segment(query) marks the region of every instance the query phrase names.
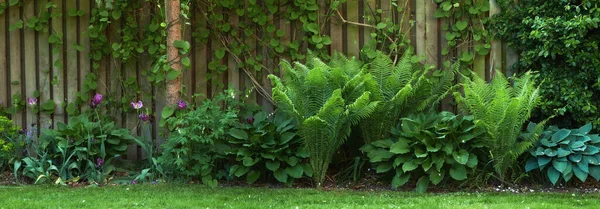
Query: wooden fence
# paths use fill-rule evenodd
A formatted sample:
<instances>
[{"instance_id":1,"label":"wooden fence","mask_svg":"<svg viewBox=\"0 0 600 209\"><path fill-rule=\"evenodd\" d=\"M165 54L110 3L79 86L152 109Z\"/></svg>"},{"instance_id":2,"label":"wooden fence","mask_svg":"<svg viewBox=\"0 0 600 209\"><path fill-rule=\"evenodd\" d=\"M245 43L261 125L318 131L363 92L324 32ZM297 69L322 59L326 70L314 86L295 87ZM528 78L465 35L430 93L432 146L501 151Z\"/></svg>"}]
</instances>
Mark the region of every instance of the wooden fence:
<instances>
[{"instance_id":1,"label":"wooden fence","mask_svg":"<svg viewBox=\"0 0 600 209\"><path fill-rule=\"evenodd\" d=\"M16 124L26 126L36 123L43 128L69 120L63 105L76 100L77 94L83 87L87 73L92 72L91 61L89 57L89 38L83 35L89 25L91 9L95 6L95 1L77 0L52 0L57 6L50 10L60 10L64 14L73 9L84 11L82 16L71 16L67 15L51 18L49 26L52 31L62 34L61 41L63 45L49 44L48 33L27 29L10 29L10 26L23 20L26 24L28 17L39 14L48 0L24 0L24 6L7 8L0 16L0 99L3 106L9 106L13 95L19 95L24 100L38 91L40 95L40 101L53 100L57 106L53 115L35 114L28 108L11 116ZM445 36L442 26L446 20L433 17L438 6L431 0L407 0L410 19L415 21L414 27L408 32L413 46L419 55L425 55L425 62L439 66L442 60L441 51L446 42ZM156 97L144 100L144 104L154 112L159 112L165 104L164 88L149 84L140 71L152 67L141 58L124 63L111 61L111 58L105 58L102 66L95 72L98 77L98 92L119 97L125 91L119 81L131 78L140 83L141 91L150 92ZM192 14L192 24L186 27L184 37L192 44L191 59L191 69L184 72L182 81L188 94L199 93L208 95L221 89L207 82L208 63L213 52L210 46L203 46L192 39L191 35L201 20ZM328 47L328 52L339 51L351 56L359 56L360 50L370 38L370 28L345 23L338 17L333 17L325 27L325 34L332 36L332 44ZM515 56L507 51L500 41L494 41L490 55L476 57L473 66L475 72L488 77L493 69L504 69L516 60ZM390 15L396 12L391 0L348 0L341 8L341 12L347 21L364 22L364 15L367 9L379 8L383 11L382 15ZM242 88L253 85L232 57L226 57L228 70L218 79L237 88ZM289 41L302 38L301 29L285 20L273 20L276 26L287 34L281 39ZM139 125L137 115L130 113L124 113L116 119L118 124L133 129ZM120 23L116 22L110 25L107 31L110 41L119 41L118 31ZM252 99L268 108L270 103L255 94ZM490 14L499 12L493 0L489 0L491 5ZM276 67L277 60L263 62L268 67ZM323 0L319 5L327 8L330 2ZM269 82L264 82L263 86L270 90ZM138 155L136 149L132 148L131 154ZM157 138L157 131L152 131L153 138ZM256 48L256 54L266 49ZM62 68L54 63L62 62ZM406 2L399 0L398 5ZM155 124L152 130L158 130ZM234 24L237 19L230 19ZM448 109L453 108L447 104Z\"/></svg>"}]
</instances>

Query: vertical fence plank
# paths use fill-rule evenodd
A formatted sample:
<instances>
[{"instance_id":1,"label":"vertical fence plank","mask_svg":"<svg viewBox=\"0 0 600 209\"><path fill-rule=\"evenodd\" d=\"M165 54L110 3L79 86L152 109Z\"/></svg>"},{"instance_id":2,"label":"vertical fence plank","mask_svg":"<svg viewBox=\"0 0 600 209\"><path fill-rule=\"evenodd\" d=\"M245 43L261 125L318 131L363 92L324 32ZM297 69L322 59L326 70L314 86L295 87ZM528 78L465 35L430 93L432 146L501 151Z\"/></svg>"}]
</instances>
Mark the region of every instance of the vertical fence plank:
<instances>
[{"instance_id":1,"label":"vertical fence plank","mask_svg":"<svg viewBox=\"0 0 600 209\"><path fill-rule=\"evenodd\" d=\"M376 19L378 15L376 12L377 10L377 0L364 0L363 11L363 23L367 24L368 25L376 25L378 21ZM376 30L370 27L363 27L364 31L363 36L363 45L361 48L365 46L371 46L370 40L371 41L372 40L371 33L376 31ZM374 46L376 45L371 45Z\"/></svg>"},{"instance_id":2,"label":"vertical fence plank","mask_svg":"<svg viewBox=\"0 0 600 209\"><path fill-rule=\"evenodd\" d=\"M38 33L37 41L38 41L37 61L38 63L40 90L40 103L52 100L51 90L52 86L51 84L52 78L51 70L52 68L52 62L50 59L51 50L50 45L48 41L50 30L46 30ZM40 128L50 128L53 124L52 120L51 115L40 113ZM49 2L46 0L39 0L38 3L38 9L43 13L48 13L49 9L44 6Z\"/></svg>"},{"instance_id":3,"label":"vertical fence plank","mask_svg":"<svg viewBox=\"0 0 600 209\"><path fill-rule=\"evenodd\" d=\"M51 81L53 90L52 91L53 99L55 103L55 110L53 116L53 122L55 127L58 122L65 122L65 112L63 106L65 96L64 93L64 75L63 73L65 64L63 55L64 47L64 39L62 18L64 17L65 13L63 10L62 0L54 0L51 2L57 6L52 9L52 13L62 13L62 16L56 16L51 19L52 29L50 33L58 37L60 43L55 43L51 44L52 52L52 77Z\"/></svg>"},{"instance_id":4,"label":"vertical fence plank","mask_svg":"<svg viewBox=\"0 0 600 209\"><path fill-rule=\"evenodd\" d=\"M432 1L425 1L425 16L426 46L426 55L425 53L426 61L427 65L433 65L437 67L441 66L440 65L439 58L439 48L440 50L439 43L439 30L438 19L433 15L437 9L437 5Z\"/></svg>"},{"instance_id":5,"label":"vertical fence plank","mask_svg":"<svg viewBox=\"0 0 600 209\"><path fill-rule=\"evenodd\" d=\"M240 90L240 70L238 67L237 62L234 58L230 53L227 53L229 57L228 58L228 71L227 76L228 74L228 80L231 87L237 90ZM234 29L233 30L237 29L239 20L239 18L235 12L231 12L229 15L229 22ZM234 37L230 35L231 36L227 36L228 42L226 43L233 42Z\"/></svg>"},{"instance_id":6,"label":"vertical fence plank","mask_svg":"<svg viewBox=\"0 0 600 209\"><path fill-rule=\"evenodd\" d=\"M509 47L508 44L504 43L503 49L506 55L506 76L512 76L518 73L512 68L514 64L516 64L518 61L518 56L517 52Z\"/></svg>"},{"instance_id":7,"label":"vertical fence plank","mask_svg":"<svg viewBox=\"0 0 600 209\"><path fill-rule=\"evenodd\" d=\"M143 101L144 107L140 112L145 112L147 109L151 111L153 110L152 95L152 84L148 81L147 76L141 76L143 71L151 70L151 60L149 56L145 53L139 56L137 60L138 62L138 71L137 69L138 80L141 90L141 94L139 99ZM144 39L145 35L144 34L145 29L151 24L151 16L150 12L151 2L144 2L141 7L140 16L138 19L138 24L140 28L138 35L139 39ZM140 122L138 127L140 135L145 138L141 139L152 144L154 141L153 130L155 130L152 123L151 125L149 122ZM151 153L142 152L141 154L138 153L141 159L146 159ZM148 113L152 115L152 112Z\"/></svg>"},{"instance_id":8,"label":"vertical fence plank","mask_svg":"<svg viewBox=\"0 0 600 209\"><path fill-rule=\"evenodd\" d=\"M21 52L22 48L21 29L14 29L11 31L9 31L9 41L10 47L8 50L8 54L10 77L10 94L13 95L17 94L21 94L21 99L25 99L25 92L22 91L22 86L24 83L22 79L21 62ZM17 7L8 7L9 22L9 26L15 24L21 20L21 8ZM20 126L23 126L24 120L22 112L17 112L11 116L14 123Z\"/></svg>"},{"instance_id":9,"label":"vertical fence plank","mask_svg":"<svg viewBox=\"0 0 600 209\"><path fill-rule=\"evenodd\" d=\"M425 11L426 5L426 1L418 0L416 0L415 11L415 17L416 29L415 27L416 33L415 40L414 44L416 49L416 54L420 56L426 56L427 54L426 49L426 32L427 34L426 27L426 9Z\"/></svg>"},{"instance_id":10,"label":"vertical fence plank","mask_svg":"<svg viewBox=\"0 0 600 209\"><path fill-rule=\"evenodd\" d=\"M79 92L79 74L80 72L78 66L78 52L76 48L77 44L79 44L77 41L78 32L77 29L77 17L69 15L70 11L77 10L77 2L68 0L65 6L66 10L64 11L63 15L66 20L65 31L65 43L64 43L66 51L65 55L66 63L65 67L67 74L66 72L65 81L67 90L66 101L65 101L67 105L71 104L76 102L77 96L77 92Z\"/></svg>"},{"instance_id":11,"label":"vertical fence plank","mask_svg":"<svg viewBox=\"0 0 600 209\"><path fill-rule=\"evenodd\" d=\"M24 57L25 77L24 81L26 86L24 96L26 98L30 97L34 97L34 93L37 89L36 83L37 85L36 58L36 51L35 32L33 29L27 28L24 32L24 51L25 49ZM29 1L24 6L25 8L24 13L25 23L31 16L35 14L34 7L34 1ZM36 114L34 114L31 108L27 108L26 125L29 126L34 123L36 123Z\"/></svg>"},{"instance_id":12,"label":"vertical fence plank","mask_svg":"<svg viewBox=\"0 0 600 209\"><path fill-rule=\"evenodd\" d=\"M78 45L82 47L82 49L79 53L79 64L78 68L80 74L79 89L83 89L85 82L86 77L91 71L91 60L89 56L90 50L89 48L90 42L89 36L83 34L87 33L86 32L90 24L91 12L90 7L91 9L90 1L79 1L78 9L82 11L83 15L78 18L79 20L78 31L77 35L78 39ZM85 106L82 108L86 108Z\"/></svg>"},{"instance_id":13,"label":"vertical fence plank","mask_svg":"<svg viewBox=\"0 0 600 209\"><path fill-rule=\"evenodd\" d=\"M189 102L188 98L192 98L193 94L194 94L193 90L192 81L193 80L192 76L192 72L191 68L186 67L182 65L183 70L182 73L182 77L181 81L182 83L182 87L185 91L184 97L181 98ZM182 35L183 40L187 41L190 45L191 47L193 37L192 36L192 28L191 23L187 24L184 23L187 21L192 21L183 19L181 24L184 24L183 31L183 37ZM189 53L183 56L190 58L190 62L191 60L191 51L192 49L190 47L190 53ZM193 9L190 10L193 11Z\"/></svg>"},{"instance_id":14,"label":"vertical fence plank","mask_svg":"<svg viewBox=\"0 0 600 209\"><path fill-rule=\"evenodd\" d=\"M500 71L504 70L503 66L502 65L502 42L499 40L493 40L492 43L492 47L490 55L490 62L489 75L490 75L489 79L493 78L494 74L495 74L494 70L500 70ZM490 8L489 13L490 17L500 12L500 7L497 5L496 0L489 0Z\"/></svg>"},{"instance_id":15,"label":"vertical fence plank","mask_svg":"<svg viewBox=\"0 0 600 209\"><path fill-rule=\"evenodd\" d=\"M10 80L8 79L8 75L7 56L8 58L7 48L10 46L7 42L7 37L8 25L6 21L9 19L7 17L8 13L6 10L0 14L0 102L0 107L6 107L10 105L11 101L8 96L9 94L8 89L9 91Z\"/></svg>"},{"instance_id":16,"label":"vertical fence plank","mask_svg":"<svg viewBox=\"0 0 600 209\"><path fill-rule=\"evenodd\" d=\"M197 42L195 46L194 46L192 50L195 50L194 65L192 68L195 72L196 77L194 78L195 82L195 93L201 94L202 96L195 99L201 100L205 98L208 94L207 83L207 73L208 53L207 44L205 43ZM193 16L196 22L195 27L201 28L195 30L197 31L203 30L206 26L206 21L200 12L196 11Z\"/></svg>"},{"instance_id":17,"label":"vertical fence plank","mask_svg":"<svg viewBox=\"0 0 600 209\"><path fill-rule=\"evenodd\" d=\"M115 58L111 51L111 56L109 56L109 65L108 88L109 92L107 92L110 97L117 99L114 101L117 105L121 103L120 99L121 99L123 95L122 88L123 84L122 84L124 76L122 66L121 58ZM119 30L122 26L121 19L111 21L108 29L110 46L115 43L121 44L121 36ZM123 127L125 121L122 116L123 114L122 110L115 110L110 114L115 117L115 123L119 126Z\"/></svg>"},{"instance_id":18,"label":"vertical fence plank","mask_svg":"<svg viewBox=\"0 0 600 209\"><path fill-rule=\"evenodd\" d=\"M358 58L360 53L359 38L359 26L352 24L347 24L346 30L347 36L347 56L350 57L354 56ZM359 18L359 0L348 0L346 4L346 15L345 17L347 21L358 22Z\"/></svg>"},{"instance_id":19,"label":"vertical fence plank","mask_svg":"<svg viewBox=\"0 0 600 209\"><path fill-rule=\"evenodd\" d=\"M343 23L338 14L343 14L343 9L341 4L338 8L338 11L333 11L334 13L330 20L330 35L332 42L330 46L330 53L332 54L336 52L343 53L344 51L344 42L343 35L344 37Z\"/></svg>"}]
</instances>

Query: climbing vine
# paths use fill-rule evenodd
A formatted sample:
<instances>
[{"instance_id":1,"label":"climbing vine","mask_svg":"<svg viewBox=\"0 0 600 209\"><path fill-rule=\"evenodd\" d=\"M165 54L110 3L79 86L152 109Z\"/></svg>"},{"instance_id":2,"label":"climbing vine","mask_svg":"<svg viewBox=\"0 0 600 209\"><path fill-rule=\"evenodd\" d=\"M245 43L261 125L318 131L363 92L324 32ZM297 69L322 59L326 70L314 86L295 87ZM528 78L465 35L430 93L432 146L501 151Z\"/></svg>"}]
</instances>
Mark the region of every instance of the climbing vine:
<instances>
[{"instance_id":1,"label":"climbing vine","mask_svg":"<svg viewBox=\"0 0 600 209\"><path fill-rule=\"evenodd\" d=\"M444 47L441 52L447 59L454 56L463 63L469 65L473 64L476 55L482 56L489 55L493 38L492 34L488 32L485 27L488 21L489 12L490 8L489 1L485 0L434 0L438 4L438 8L434 15L437 18L445 18L446 24L441 27L445 34L445 39L448 45ZM465 49L458 54L454 55L450 53L458 49Z\"/></svg>"},{"instance_id":2,"label":"climbing vine","mask_svg":"<svg viewBox=\"0 0 600 209\"><path fill-rule=\"evenodd\" d=\"M308 50L327 60L330 46L334 40L342 37L330 37L326 26L334 19L342 24L367 28L369 38L361 49L361 59L373 59L377 51L384 51L392 57L397 57L410 47L410 30L414 23L411 19L408 1L390 0L390 10L386 11L365 4L363 15L359 21L349 21L342 9L347 0L320 1L314 0L201 0L195 1L181 0L181 20L184 25L191 25L192 31L188 31L193 41L178 40L174 44L182 54L181 64L188 69L192 66L189 55L193 48L205 48L209 51L207 79L214 87L224 87L218 75L228 70L232 60L250 79L258 93L269 100L270 94L262 86L263 75L276 72L279 59L303 60ZM111 67L117 75L120 93L118 98L109 91L107 106L115 113L122 113L132 109L127 107L131 101L143 98L149 99L154 96L151 92L143 91L136 76L127 76L126 68L120 66L133 65L140 60L150 65L139 74L158 87L182 74L170 68L170 61L166 57L166 30L164 0L128 1L96 0L90 14L90 25L83 35L89 37L90 46L75 45L78 51L88 46L93 71L85 76L85 82L74 103L64 105L68 114L76 114L82 106L88 105L90 98L101 87L98 72ZM464 62L471 64L475 53L482 55L489 54L491 37L484 28L489 7L486 0L435 0L439 7L434 16L441 18L449 18L444 28L448 45L441 54L450 56L450 51L463 46L467 48L459 57ZM75 17L85 15L82 10L70 9L63 14L53 3L48 3L34 16L26 17L9 28L16 29L26 28L49 34L49 43L54 44L53 53L60 53L63 34L48 29L49 22L64 15ZM23 6L23 1L9 1L0 4L0 14L8 6ZM54 107L50 100L39 102L46 108L41 108L43 113L52 114ZM62 61L58 59L54 64L54 68L63 69ZM56 86L60 78L53 77L51 83ZM24 104L22 99L16 102L23 108ZM117 67L113 63L123 63Z\"/></svg>"}]
</instances>

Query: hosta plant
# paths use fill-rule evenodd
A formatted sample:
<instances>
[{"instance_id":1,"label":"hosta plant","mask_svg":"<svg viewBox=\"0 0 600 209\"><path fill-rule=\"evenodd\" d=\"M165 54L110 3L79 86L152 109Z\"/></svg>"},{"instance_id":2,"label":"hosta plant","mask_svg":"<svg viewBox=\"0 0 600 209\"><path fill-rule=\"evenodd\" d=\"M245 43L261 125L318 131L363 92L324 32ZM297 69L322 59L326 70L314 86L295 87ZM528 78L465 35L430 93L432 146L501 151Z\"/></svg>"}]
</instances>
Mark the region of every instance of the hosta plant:
<instances>
[{"instance_id":1,"label":"hosta plant","mask_svg":"<svg viewBox=\"0 0 600 209\"><path fill-rule=\"evenodd\" d=\"M230 129L228 143L232 148L227 154L234 157L236 163L230 167L229 171L231 176L240 177L245 176L248 183L251 184L258 180L261 176L266 177L273 177L278 181L282 183L290 184L296 179L312 175L312 169L308 163L308 154L302 145L299 138L296 134L296 125L293 120L286 117L280 113L275 114L268 117L265 111L260 111L242 121L242 123L236 124L234 128Z\"/></svg>"},{"instance_id":2,"label":"hosta plant","mask_svg":"<svg viewBox=\"0 0 600 209\"><path fill-rule=\"evenodd\" d=\"M458 63L454 65L449 69L443 70L437 70L433 68L425 68L422 64L411 59L413 55L409 49L395 65L393 60L388 56L380 52L374 60L366 65L366 69L373 77L376 82L374 86L368 86L373 100L380 101L374 113L360 123L359 126L361 130L362 136L366 143L387 138L389 131L400 118L416 113L426 111L432 108L451 91L458 67Z\"/></svg>"},{"instance_id":3,"label":"hosta plant","mask_svg":"<svg viewBox=\"0 0 600 209\"><path fill-rule=\"evenodd\" d=\"M484 128L487 134L485 145L489 151L493 166L498 179L502 181L508 180L507 177L515 164L518 157L529 149L538 138L543 128L544 122L536 125L534 132L525 138L519 139L524 124L530 117L532 112L538 105L540 100L538 87L533 80L533 75L528 72L510 82L502 73L497 72L491 83L489 83L475 75L471 78L464 77L462 85L464 93L458 92L454 93L455 98L460 104L463 111L473 115L476 124Z\"/></svg>"},{"instance_id":4,"label":"hosta plant","mask_svg":"<svg viewBox=\"0 0 600 209\"><path fill-rule=\"evenodd\" d=\"M333 155L338 148L343 144L350 134L352 125L356 125L360 120L369 116L377 106L377 102L373 102L370 97L371 93L365 90L367 85L374 82L372 77L363 70L359 64L352 59L348 61L344 56L338 56L332 65L327 65L317 58L309 59L307 65L297 63L293 66L285 61L280 64L284 74L282 79L274 75L268 75L273 85L273 98L280 111L290 116L298 126L298 134L310 156L310 164L313 170L313 178L317 187L321 187ZM351 63L348 66L342 63Z\"/></svg>"},{"instance_id":5,"label":"hosta plant","mask_svg":"<svg viewBox=\"0 0 600 209\"><path fill-rule=\"evenodd\" d=\"M597 181L600 180L600 136L597 134L589 134L592 128L591 123L576 129L560 129L552 125L543 132L540 139L530 151L531 156L525 166L526 172L537 169L541 171L554 186L561 179L567 182L575 176L584 183L589 175ZM525 137L533 131L535 124L530 123L528 130L524 133Z\"/></svg>"},{"instance_id":6,"label":"hosta plant","mask_svg":"<svg viewBox=\"0 0 600 209\"><path fill-rule=\"evenodd\" d=\"M437 185L445 179L451 179L459 181L466 180L468 176L476 167L479 161L474 151L482 146L481 140L485 130L476 127L471 116L465 116L455 115L449 112L435 113L431 112L414 115L401 119L401 123L391 131L391 138L375 141L362 147L361 150L367 154L371 163L375 164L377 173L382 173L390 171L395 172L391 185L396 188L405 184L411 179L417 179L416 190L423 193L430 184Z\"/></svg>"}]
</instances>

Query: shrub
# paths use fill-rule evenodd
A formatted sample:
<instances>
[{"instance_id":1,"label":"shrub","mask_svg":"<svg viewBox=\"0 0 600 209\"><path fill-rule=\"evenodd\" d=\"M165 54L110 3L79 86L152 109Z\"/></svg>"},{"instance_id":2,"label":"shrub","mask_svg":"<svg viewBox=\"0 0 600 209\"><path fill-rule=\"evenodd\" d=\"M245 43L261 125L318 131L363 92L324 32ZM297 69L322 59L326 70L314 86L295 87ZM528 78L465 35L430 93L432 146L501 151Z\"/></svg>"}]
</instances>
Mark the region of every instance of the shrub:
<instances>
[{"instance_id":1,"label":"shrub","mask_svg":"<svg viewBox=\"0 0 600 209\"><path fill-rule=\"evenodd\" d=\"M0 171L6 170L9 166L9 162L16 157L17 153L15 153L15 146L20 146L21 144L15 145L15 138L19 137L18 132L19 128L17 126L13 125L12 121L4 116L0 116Z\"/></svg>"},{"instance_id":2,"label":"shrub","mask_svg":"<svg viewBox=\"0 0 600 209\"><path fill-rule=\"evenodd\" d=\"M309 155L301 144L300 139L296 134L296 125L293 120L280 113L268 117L265 111L259 111L245 119L243 123L237 123L234 128L229 129L229 138L226 142L231 146L231 150L226 153L234 158L234 163L229 170L230 175L237 177L246 176L246 180L249 184L253 183L262 176L272 176L278 181L290 185L296 179L306 176L312 176L312 169L307 161Z\"/></svg>"},{"instance_id":3,"label":"shrub","mask_svg":"<svg viewBox=\"0 0 600 209\"><path fill-rule=\"evenodd\" d=\"M411 61L412 54L409 49L394 67L393 61L386 55L380 52L374 60L368 64L367 70L373 77L376 82L376 86L368 86L368 89L371 93L371 98L376 101L380 101L373 114L361 121L359 125L363 139L368 143L388 137L389 131L398 120L411 114L427 111L437 106L434 106L450 92L459 64L452 65L452 69L444 70L425 69L421 63Z\"/></svg>"},{"instance_id":4,"label":"shrub","mask_svg":"<svg viewBox=\"0 0 600 209\"><path fill-rule=\"evenodd\" d=\"M273 75L268 75L273 85L273 97L279 109L292 118L298 125L298 133L310 157L310 164L313 170L313 178L317 187L321 187L333 154L344 142L350 135L352 125L356 125L360 120L369 116L375 108L378 102L371 102L370 92L366 91L364 86L374 82L371 76L362 70L355 59L348 60L340 55L331 63L342 63L338 64L327 65L317 58L310 59L306 66L296 62L294 66L285 61L280 64L284 73L283 80Z\"/></svg>"},{"instance_id":5,"label":"shrub","mask_svg":"<svg viewBox=\"0 0 600 209\"><path fill-rule=\"evenodd\" d=\"M495 171L499 180L505 180L506 174L515 164L516 159L531 146L533 142L537 141L539 135L543 129L543 123L538 124L532 133L522 140L518 140L520 134L524 123L528 120L534 108L538 107L539 101L539 91L534 82L532 74L528 73L524 74L521 78L514 79L514 87L501 72L497 72L491 84L476 76L470 79L465 77L462 85L464 92L464 96L459 92L455 92L454 95L458 102L462 104L462 110L473 115L476 124L480 126L486 131L487 135L484 145L489 149Z\"/></svg>"},{"instance_id":6,"label":"shrub","mask_svg":"<svg viewBox=\"0 0 600 209\"><path fill-rule=\"evenodd\" d=\"M402 122L392 129L390 138L375 141L364 146L360 149L366 153L370 160L376 167L376 172L381 173L391 171L395 172L391 185L396 188L405 184L412 178L417 178L417 191L424 192L430 183L437 185L444 179L466 180L468 175L475 169L479 161L473 150L482 147L482 139L485 134L485 130L475 126L472 116L465 116L455 115L449 112L435 113L431 112L414 115L401 119Z\"/></svg>"},{"instance_id":7,"label":"shrub","mask_svg":"<svg viewBox=\"0 0 600 209\"><path fill-rule=\"evenodd\" d=\"M555 126L551 126L544 131L539 140L530 151L531 156L526 163L526 172L536 169L540 170L550 182L554 185L562 178L567 183L574 175L584 183L589 175L593 177L596 181L600 180L600 137L596 134L589 134L592 128L591 123L576 129L560 129ZM527 130L523 135L526 137L533 132L536 124L530 123Z\"/></svg>"},{"instance_id":8,"label":"shrub","mask_svg":"<svg viewBox=\"0 0 600 209\"><path fill-rule=\"evenodd\" d=\"M600 102L600 78L600 53L598 53L600 44L600 4L591 0L566 0L558 1L536 0L521 1L504 0L498 1L502 8L502 12L492 17L489 28L499 37L506 41L510 47L516 50L520 57L513 70L522 72L533 70L539 71L539 75L534 78L540 83L543 79L545 84L540 86L540 94L542 98L539 109L534 112L534 118L538 120L557 114L550 122L561 127L574 127L583 125L587 123L600 124L598 117Z\"/></svg>"},{"instance_id":9,"label":"shrub","mask_svg":"<svg viewBox=\"0 0 600 209\"><path fill-rule=\"evenodd\" d=\"M161 146L163 150L162 155L158 158L158 162L170 170L189 178L200 178L204 184L211 186L215 186L219 183L217 179L226 175L225 171L218 168L218 163L226 158L226 152L231 149L226 142L226 138L232 125L237 122L242 102L235 98L235 92L230 89L222 93L218 94L212 99L205 99L202 104L196 107L177 104L177 108L173 107L165 107L162 117L164 121L160 121L169 129L169 134L166 142ZM220 104L226 104L223 109Z\"/></svg>"}]
</instances>

